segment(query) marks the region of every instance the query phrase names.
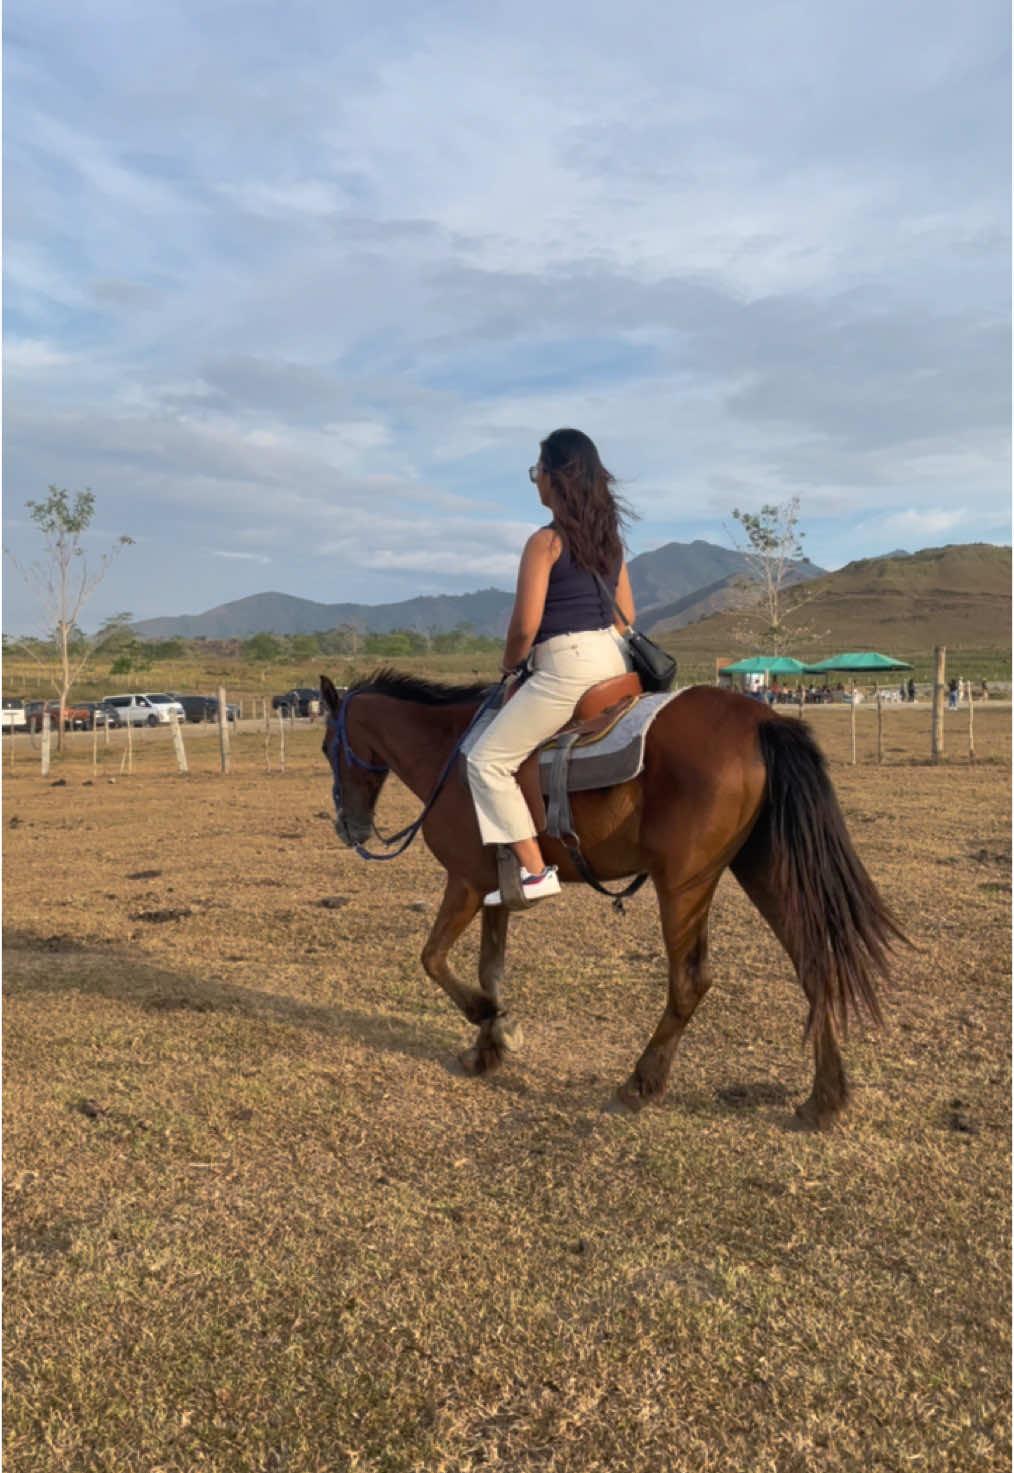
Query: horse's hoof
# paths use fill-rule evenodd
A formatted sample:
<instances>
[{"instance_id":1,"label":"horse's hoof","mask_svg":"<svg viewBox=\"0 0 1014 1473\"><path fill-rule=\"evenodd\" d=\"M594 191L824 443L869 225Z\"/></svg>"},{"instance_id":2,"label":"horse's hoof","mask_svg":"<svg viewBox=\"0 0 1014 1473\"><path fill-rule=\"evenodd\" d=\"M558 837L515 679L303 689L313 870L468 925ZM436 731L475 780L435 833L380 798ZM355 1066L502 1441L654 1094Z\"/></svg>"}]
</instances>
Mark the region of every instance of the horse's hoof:
<instances>
[{"instance_id":1,"label":"horse's hoof","mask_svg":"<svg viewBox=\"0 0 1014 1473\"><path fill-rule=\"evenodd\" d=\"M469 1076L474 1077L483 1072L481 1050L476 1046L472 1046L459 1052L458 1061L464 1073Z\"/></svg>"},{"instance_id":2,"label":"horse's hoof","mask_svg":"<svg viewBox=\"0 0 1014 1473\"><path fill-rule=\"evenodd\" d=\"M797 1107L789 1123L789 1129L802 1133L830 1133L840 1124L841 1112L819 1112L812 1100L808 1100Z\"/></svg>"},{"instance_id":3,"label":"horse's hoof","mask_svg":"<svg viewBox=\"0 0 1014 1473\"><path fill-rule=\"evenodd\" d=\"M500 1067L502 1060L500 1054L495 1050L474 1045L458 1053L458 1061L464 1073L470 1077L479 1077L493 1072Z\"/></svg>"},{"instance_id":4,"label":"horse's hoof","mask_svg":"<svg viewBox=\"0 0 1014 1473\"><path fill-rule=\"evenodd\" d=\"M618 1088L612 1097L603 1107L604 1112L615 1115L630 1116L638 1114L649 1101L636 1089L631 1089L629 1083Z\"/></svg>"},{"instance_id":5,"label":"horse's hoof","mask_svg":"<svg viewBox=\"0 0 1014 1473\"><path fill-rule=\"evenodd\" d=\"M524 1039L521 1024L503 1017L499 1017L493 1021L490 1030L490 1037L493 1044L499 1049L509 1052L517 1052L521 1049Z\"/></svg>"}]
</instances>

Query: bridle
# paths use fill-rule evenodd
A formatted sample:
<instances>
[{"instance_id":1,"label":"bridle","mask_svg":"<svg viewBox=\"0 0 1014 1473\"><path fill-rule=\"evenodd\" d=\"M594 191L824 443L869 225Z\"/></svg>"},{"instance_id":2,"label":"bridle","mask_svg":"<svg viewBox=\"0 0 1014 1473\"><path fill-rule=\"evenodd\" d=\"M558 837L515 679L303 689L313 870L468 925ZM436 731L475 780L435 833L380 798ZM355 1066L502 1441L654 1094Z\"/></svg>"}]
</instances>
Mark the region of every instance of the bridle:
<instances>
[{"instance_id":1,"label":"bridle","mask_svg":"<svg viewBox=\"0 0 1014 1473\"><path fill-rule=\"evenodd\" d=\"M454 766L466 738L479 719L492 704L509 677L505 676L498 685L494 686L479 706L452 750L420 815L411 823L390 837L383 836L373 823L373 834L388 848L402 841L394 852L381 854L371 852L358 842L350 844L358 856L370 860L391 860L403 853L416 836L442 790ZM390 770L389 765L370 763L356 754L350 744L347 728L347 711L353 697L365 688L354 687L344 696L334 723L334 734L327 744L327 753L333 776L332 796L336 812L335 828L341 838L344 809L340 771L340 758L344 757L349 765L374 774L387 774Z\"/></svg>"}]
</instances>

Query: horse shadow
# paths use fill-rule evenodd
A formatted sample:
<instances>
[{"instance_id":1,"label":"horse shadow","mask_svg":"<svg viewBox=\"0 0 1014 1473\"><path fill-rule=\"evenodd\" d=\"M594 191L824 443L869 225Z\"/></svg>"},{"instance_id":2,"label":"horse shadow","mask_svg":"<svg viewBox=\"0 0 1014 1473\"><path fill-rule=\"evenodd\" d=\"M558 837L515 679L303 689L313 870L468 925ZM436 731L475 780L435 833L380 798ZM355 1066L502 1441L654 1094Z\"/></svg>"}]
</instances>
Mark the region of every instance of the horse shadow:
<instances>
[{"instance_id":1,"label":"horse shadow","mask_svg":"<svg viewBox=\"0 0 1014 1473\"><path fill-rule=\"evenodd\" d=\"M322 1004L203 976L199 972L170 969L117 945L25 930L4 931L4 997L30 993L60 995L75 993L112 999L148 1014L201 1013L267 1020L312 1031L439 1067L451 1078L466 1078L457 1055L463 1043L451 1014L446 1020L405 1017L394 1011L367 1011L340 1004ZM547 1105L566 1112L595 1115L610 1107L613 1083L599 1071L583 1077L534 1080L528 1072L507 1070L484 1076L483 1086L523 1103L538 1097ZM791 1093L783 1084L754 1080L711 1089L682 1089L675 1079L661 1108L693 1116L767 1115L776 1120L791 1103Z\"/></svg>"},{"instance_id":2,"label":"horse shadow","mask_svg":"<svg viewBox=\"0 0 1014 1473\"><path fill-rule=\"evenodd\" d=\"M79 994L112 999L132 1006L144 1013L218 1013L240 1017L267 1019L366 1044L386 1052L429 1060L451 1047L448 1031L438 1022L406 1018L394 1012L367 1012L340 1004L317 1004L264 990L201 976L199 972L169 969L117 946L25 931L4 931L4 996L12 998L24 993Z\"/></svg>"}]
</instances>

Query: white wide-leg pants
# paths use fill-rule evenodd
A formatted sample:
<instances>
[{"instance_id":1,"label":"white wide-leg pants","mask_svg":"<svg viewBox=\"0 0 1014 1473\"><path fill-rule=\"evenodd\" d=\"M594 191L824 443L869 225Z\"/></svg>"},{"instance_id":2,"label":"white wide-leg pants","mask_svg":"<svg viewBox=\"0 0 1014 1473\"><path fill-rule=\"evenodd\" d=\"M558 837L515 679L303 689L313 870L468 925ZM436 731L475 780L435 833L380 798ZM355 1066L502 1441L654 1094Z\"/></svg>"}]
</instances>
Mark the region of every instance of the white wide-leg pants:
<instances>
[{"instance_id":1,"label":"white wide-leg pants","mask_svg":"<svg viewBox=\"0 0 1014 1473\"><path fill-rule=\"evenodd\" d=\"M557 636L536 645L533 652L533 673L498 714L467 756L467 771L483 844L509 843L535 837L535 828L527 805L514 776L520 766L539 743L567 724L580 697L596 682L627 673L632 668L623 636L613 627Z\"/></svg>"}]
</instances>

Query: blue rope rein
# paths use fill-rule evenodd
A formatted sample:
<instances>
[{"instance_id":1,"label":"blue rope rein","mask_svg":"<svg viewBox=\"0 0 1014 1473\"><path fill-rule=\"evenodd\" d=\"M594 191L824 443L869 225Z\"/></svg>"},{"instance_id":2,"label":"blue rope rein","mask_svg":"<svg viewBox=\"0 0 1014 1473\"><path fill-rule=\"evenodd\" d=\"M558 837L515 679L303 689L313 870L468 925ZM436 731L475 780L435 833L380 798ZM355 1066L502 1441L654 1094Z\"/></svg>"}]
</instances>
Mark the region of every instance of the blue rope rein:
<instances>
[{"instance_id":1,"label":"blue rope rein","mask_svg":"<svg viewBox=\"0 0 1014 1473\"><path fill-rule=\"evenodd\" d=\"M481 703L453 748L441 772L434 788L417 819L387 839L374 828L374 833L387 848L403 840L394 852L381 854L371 852L359 843L352 846L359 857L369 860L384 861L399 857L413 841L440 794L459 756L463 743L480 718L493 703L508 677L504 676ZM328 755L333 774L333 799L337 815L343 813L338 746L347 763L368 772L386 774L391 770L387 765L370 763L358 756L351 747L347 731L347 711L353 697L360 689L354 688L346 694L339 711L334 737L329 745Z\"/></svg>"}]
</instances>

